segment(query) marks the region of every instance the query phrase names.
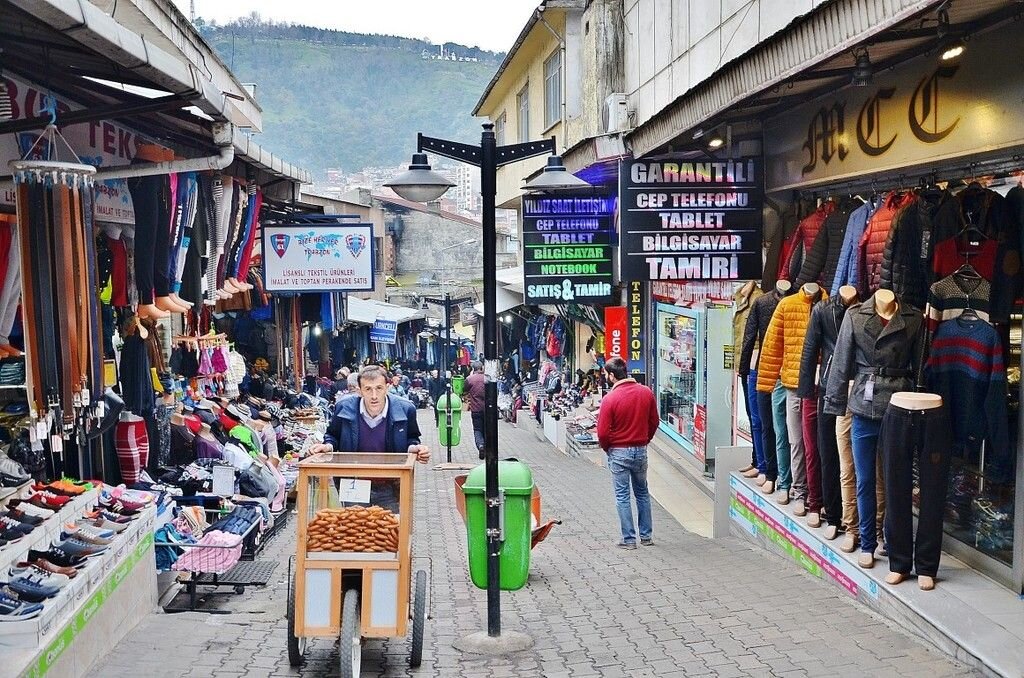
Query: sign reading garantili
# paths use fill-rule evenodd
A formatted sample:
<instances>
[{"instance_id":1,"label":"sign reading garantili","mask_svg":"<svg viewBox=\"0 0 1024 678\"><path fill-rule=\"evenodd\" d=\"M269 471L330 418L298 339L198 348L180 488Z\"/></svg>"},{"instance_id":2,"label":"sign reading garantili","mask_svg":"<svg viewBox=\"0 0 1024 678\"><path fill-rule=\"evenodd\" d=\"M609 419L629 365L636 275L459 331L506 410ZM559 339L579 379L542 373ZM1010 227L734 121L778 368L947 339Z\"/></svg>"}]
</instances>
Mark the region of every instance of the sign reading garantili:
<instances>
[{"instance_id":1,"label":"sign reading garantili","mask_svg":"<svg viewBox=\"0 0 1024 678\"><path fill-rule=\"evenodd\" d=\"M612 293L612 246L615 197L560 193L556 195L527 195L523 199L524 277L525 301L530 304L565 302L588 303L609 301Z\"/></svg>"},{"instance_id":2,"label":"sign reading garantili","mask_svg":"<svg viewBox=\"0 0 1024 678\"><path fill-rule=\"evenodd\" d=\"M279 224L263 224L262 229L263 262L265 286L268 291L285 292L368 291L374 288L374 260L372 224L295 225Z\"/></svg>"},{"instance_id":3,"label":"sign reading garantili","mask_svg":"<svg viewBox=\"0 0 1024 678\"><path fill-rule=\"evenodd\" d=\"M893 71L876 73L871 87L850 87L798 107L765 123L766 189L776 191L907 169L962 158L978 161L1024 142L1024 125L1020 116L1021 93L1019 67L1024 61L1024 41L1020 41L1019 26L1014 23L971 42L969 49L955 62L942 62L932 53L911 60Z\"/></svg>"},{"instance_id":4,"label":"sign reading garantili","mask_svg":"<svg viewBox=\"0 0 1024 678\"><path fill-rule=\"evenodd\" d=\"M721 160L691 161L660 161L627 160L620 166L621 275L623 279L650 280L753 280L761 276L762 180L760 157Z\"/></svg>"}]
</instances>

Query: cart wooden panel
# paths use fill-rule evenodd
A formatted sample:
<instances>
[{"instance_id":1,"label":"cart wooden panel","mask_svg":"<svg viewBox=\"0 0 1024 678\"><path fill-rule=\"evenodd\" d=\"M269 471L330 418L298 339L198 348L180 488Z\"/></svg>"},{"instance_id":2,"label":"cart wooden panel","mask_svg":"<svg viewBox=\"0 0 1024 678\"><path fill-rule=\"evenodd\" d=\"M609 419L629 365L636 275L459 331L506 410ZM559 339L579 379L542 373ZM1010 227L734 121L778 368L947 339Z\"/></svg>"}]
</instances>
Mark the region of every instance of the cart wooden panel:
<instances>
[{"instance_id":1,"label":"cart wooden panel","mask_svg":"<svg viewBox=\"0 0 1024 678\"><path fill-rule=\"evenodd\" d=\"M337 637L340 631L343 572L361 572L361 634L365 637L393 637L406 635L410 603L414 473L416 454L362 453L334 453L313 455L299 464L296 507L298 512L296 561L295 635L301 637L325 636ZM339 478L398 481L398 552L371 553L355 552L307 552L307 539L310 516L323 509L333 508L329 491L318 491L311 497L310 486L328 488ZM306 625L306 599L307 577L312 572L315 579L329 577L328 625ZM381 582L396 578L394 624L374 624L374 577L377 572Z\"/></svg>"}]
</instances>

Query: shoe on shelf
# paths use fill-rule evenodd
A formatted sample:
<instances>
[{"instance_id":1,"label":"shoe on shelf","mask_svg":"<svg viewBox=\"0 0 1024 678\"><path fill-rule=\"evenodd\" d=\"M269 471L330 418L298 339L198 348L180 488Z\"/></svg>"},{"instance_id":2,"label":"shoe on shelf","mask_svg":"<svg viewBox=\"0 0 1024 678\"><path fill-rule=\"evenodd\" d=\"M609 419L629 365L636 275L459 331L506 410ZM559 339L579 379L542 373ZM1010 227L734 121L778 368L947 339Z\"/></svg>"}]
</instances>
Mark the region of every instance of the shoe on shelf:
<instances>
[{"instance_id":1,"label":"shoe on shelf","mask_svg":"<svg viewBox=\"0 0 1024 678\"><path fill-rule=\"evenodd\" d=\"M31 476L25 471L21 464L15 461L5 454L0 454L0 486L7 487L17 487L31 480Z\"/></svg>"},{"instance_id":2,"label":"shoe on shelf","mask_svg":"<svg viewBox=\"0 0 1024 678\"><path fill-rule=\"evenodd\" d=\"M75 525L94 527L108 532L119 533L127 529L128 525L123 523L114 522L102 517L96 518L80 518L75 521Z\"/></svg>"},{"instance_id":3,"label":"shoe on shelf","mask_svg":"<svg viewBox=\"0 0 1024 678\"><path fill-rule=\"evenodd\" d=\"M134 517L119 514L109 511L98 509L93 511L88 511L83 514L83 518L91 520L103 520L107 522L120 524L126 526L134 520Z\"/></svg>"},{"instance_id":4,"label":"shoe on shelf","mask_svg":"<svg viewBox=\"0 0 1024 678\"><path fill-rule=\"evenodd\" d=\"M54 546L63 550L72 556L76 556L82 558L90 558L101 554L107 550L107 546L95 544L85 541L74 536L62 535L62 541Z\"/></svg>"},{"instance_id":5,"label":"shoe on shelf","mask_svg":"<svg viewBox=\"0 0 1024 678\"><path fill-rule=\"evenodd\" d=\"M51 546L48 550L44 551L30 550L27 557L28 562L36 562L39 560L44 560L56 566L64 568L73 568L77 569L85 565L85 559L66 550L60 546Z\"/></svg>"},{"instance_id":6,"label":"shoe on shelf","mask_svg":"<svg viewBox=\"0 0 1024 678\"><path fill-rule=\"evenodd\" d=\"M17 542L22 539L25 535L23 532L5 527L0 527L0 540L1 540L8 544Z\"/></svg>"},{"instance_id":7,"label":"shoe on shelf","mask_svg":"<svg viewBox=\"0 0 1024 678\"><path fill-rule=\"evenodd\" d=\"M70 582L71 577L67 575L47 570L41 566L29 563L19 563L10 568L8 574L13 579L34 575L42 578L43 583L60 588L62 588Z\"/></svg>"},{"instance_id":8,"label":"shoe on shelf","mask_svg":"<svg viewBox=\"0 0 1024 678\"><path fill-rule=\"evenodd\" d=\"M41 491L35 493L27 502L38 507L55 511L60 509L71 501L70 497L55 494L51 492Z\"/></svg>"},{"instance_id":9,"label":"shoe on shelf","mask_svg":"<svg viewBox=\"0 0 1024 678\"><path fill-rule=\"evenodd\" d=\"M98 505L101 510L107 512L120 516L125 516L133 518L138 515L140 511L129 507L117 500L112 500L105 502L101 501Z\"/></svg>"},{"instance_id":10,"label":"shoe on shelf","mask_svg":"<svg viewBox=\"0 0 1024 678\"><path fill-rule=\"evenodd\" d=\"M61 534L61 539L76 539L85 543L100 546L107 546L113 541L114 533L84 526L72 525L65 525Z\"/></svg>"},{"instance_id":11,"label":"shoe on shelf","mask_svg":"<svg viewBox=\"0 0 1024 678\"><path fill-rule=\"evenodd\" d=\"M27 535L35 529L35 525L19 521L5 517L0 517L0 529L6 529L16 531L22 533L23 535Z\"/></svg>"},{"instance_id":12,"label":"shoe on shelf","mask_svg":"<svg viewBox=\"0 0 1024 678\"><path fill-rule=\"evenodd\" d=\"M618 548L628 550L634 550L637 548L637 544L634 542L624 542L624 541L617 544Z\"/></svg>"},{"instance_id":13,"label":"shoe on shelf","mask_svg":"<svg viewBox=\"0 0 1024 678\"><path fill-rule=\"evenodd\" d=\"M58 594L60 590L58 587L43 583L42 578L30 574L25 576L11 579L6 584L9 589L17 594L20 599L25 601L37 603L54 596Z\"/></svg>"},{"instance_id":14,"label":"shoe on shelf","mask_svg":"<svg viewBox=\"0 0 1024 678\"><path fill-rule=\"evenodd\" d=\"M72 567L64 567L57 565L42 557L37 557L30 562L26 561L17 563L15 567L22 568L30 565L51 573L67 576L69 579L73 579L78 574L78 570Z\"/></svg>"},{"instance_id":15,"label":"shoe on shelf","mask_svg":"<svg viewBox=\"0 0 1024 678\"><path fill-rule=\"evenodd\" d=\"M39 516L30 514L25 511L12 508L10 508L3 512L0 516L26 524L36 526L40 525L44 522L44 518Z\"/></svg>"},{"instance_id":16,"label":"shoe on shelf","mask_svg":"<svg viewBox=\"0 0 1024 678\"><path fill-rule=\"evenodd\" d=\"M36 617L42 612L43 608L42 604L24 602L17 597L6 591L0 589L0 624L4 621L20 621L30 619Z\"/></svg>"},{"instance_id":17,"label":"shoe on shelf","mask_svg":"<svg viewBox=\"0 0 1024 678\"><path fill-rule=\"evenodd\" d=\"M17 499L13 499L8 502L7 507L10 510L15 510L22 511L27 514L36 516L45 520L55 514L54 510L49 508L41 507L31 503L26 500Z\"/></svg>"}]
</instances>

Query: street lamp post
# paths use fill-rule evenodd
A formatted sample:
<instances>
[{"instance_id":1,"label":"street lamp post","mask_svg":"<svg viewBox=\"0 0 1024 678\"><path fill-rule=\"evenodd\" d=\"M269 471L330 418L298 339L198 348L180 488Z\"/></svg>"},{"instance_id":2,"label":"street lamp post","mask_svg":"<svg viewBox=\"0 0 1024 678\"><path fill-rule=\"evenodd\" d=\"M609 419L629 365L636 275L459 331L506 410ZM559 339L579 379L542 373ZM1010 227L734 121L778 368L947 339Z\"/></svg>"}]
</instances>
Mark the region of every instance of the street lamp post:
<instances>
[{"instance_id":1,"label":"street lamp post","mask_svg":"<svg viewBox=\"0 0 1024 678\"><path fill-rule=\"evenodd\" d=\"M418 135L417 151L409 170L386 184L403 198L425 202L437 199L454 184L432 171L426 161L425 150L479 167L481 174L483 254L485 414L484 418L486 531L488 548L487 573L487 636L491 639L501 638L499 560L502 543L500 514L502 506L498 485L497 406L497 383L499 372L497 349L496 257L497 243L495 220L497 169L502 166L545 154L552 155L543 174L526 186L527 190L551 190L589 185L565 171L555 153L556 145L554 138L497 147L493 123L484 123L480 145L476 146ZM507 643L481 643L480 651L509 651ZM523 647L530 646L527 638Z\"/></svg>"}]
</instances>

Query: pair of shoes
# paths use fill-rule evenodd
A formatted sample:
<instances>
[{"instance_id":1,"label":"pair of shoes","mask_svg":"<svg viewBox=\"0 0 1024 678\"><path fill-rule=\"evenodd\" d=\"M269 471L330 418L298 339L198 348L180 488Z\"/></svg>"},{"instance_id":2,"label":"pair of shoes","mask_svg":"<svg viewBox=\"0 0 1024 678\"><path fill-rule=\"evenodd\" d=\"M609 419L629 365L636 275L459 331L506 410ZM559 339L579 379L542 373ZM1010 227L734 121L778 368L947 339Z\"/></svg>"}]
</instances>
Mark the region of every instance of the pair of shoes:
<instances>
[{"instance_id":1,"label":"pair of shoes","mask_svg":"<svg viewBox=\"0 0 1024 678\"><path fill-rule=\"evenodd\" d=\"M78 570L71 567L64 567L57 565L42 557L37 557L29 561L24 561L16 563L15 568L22 568L32 566L54 574L60 574L72 579L77 576Z\"/></svg>"},{"instance_id":2,"label":"pair of shoes","mask_svg":"<svg viewBox=\"0 0 1024 678\"><path fill-rule=\"evenodd\" d=\"M637 544L634 542L619 542L617 545L619 549L634 550L637 548Z\"/></svg>"},{"instance_id":3,"label":"pair of shoes","mask_svg":"<svg viewBox=\"0 0 1024 678\"><path fill-rule=\"evenodd\" d=\"M0 622L7 621L18 621L30 619L38 616L43 610L43 605L36 603L28 603L23 601L11 592L7 590L0 590Z\"/></svg>"},{"instance_id":4,"label":"pair of shoes","mask_svg":"<svg viewBox=\"0 0 1024 678\"><path fill-rule=\"evenodd\" d=\"M33 603L39 603L58 594L61 587L53 584L49 581L53 575L45 572L27 570L18 576L12 578L6 583L7 589L14 592L21 600Z\"/></svg>"},{"instance_id":5,"label":"pair of shoes","mask_svg":"<svg viewBox=\"0 0 1024 678\"><path fill-rule=\"evenodd\" d=\"M649 538L643 539L643 537L640 541L640 544L646 546L653 546L654 542L653 538Z\"/></svg>"},{"instance_id":6,"label":"pair of shoes","mask_svg":"<svg viewBox=\"0 0 1024 678\"><path fill-rule=\"evenodd\" d=\"M28 562L36 562L43 560L56 566L63 568L72 568L79 569L85 565L85 558L74 554L69 551L58 545L59 546L52 546L46 551L29 550L27 558Z\"/></svg>"}]
</instances>

